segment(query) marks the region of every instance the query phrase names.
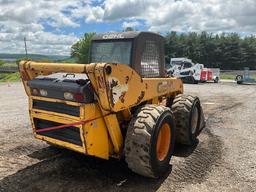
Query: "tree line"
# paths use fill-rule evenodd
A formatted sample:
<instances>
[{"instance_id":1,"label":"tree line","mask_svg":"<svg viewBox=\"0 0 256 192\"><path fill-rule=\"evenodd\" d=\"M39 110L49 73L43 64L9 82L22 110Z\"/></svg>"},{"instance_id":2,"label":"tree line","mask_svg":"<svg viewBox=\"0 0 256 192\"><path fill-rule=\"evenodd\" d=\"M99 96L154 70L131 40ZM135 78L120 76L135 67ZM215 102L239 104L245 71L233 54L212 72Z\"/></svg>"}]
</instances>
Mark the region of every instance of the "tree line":
<instances>
[{"instance_id":1,"label":"tree line","mask_svg":"<svg viewBox=\"0 0 256 192\"><path fill-rule=\"evenodd\" d=\"M252 69L256 69L256 39L254 35L243 38L236 33L223 34L214 34L205 32L199 33L192 32L188 33L183 33L179 34L176 32L170 32L165 36L166 40L165 45L166 61L169 62L170 58L177 57L186 57L192 59L194 62L203 64L207 67L218 67L222 69L242 69L245 67L249 67Z\"/></svg>"},{"instance_id":2,"label":"tree line","mask_svg":"<svg viewBox=\"0 0 256 192\"><path fill-rule=\"evenodd\" d=\"M203 64L207 67L217 67L223 69L231 70L238 69L242 69L245 67L249 67L255 70L256 68L256 37L252 35L243 38L236 33L223 34L214 34L205 32L199 33L192 32L188 33L184 33L170 32L165 35L165 53L166 63L170 63L170 58L179 57L186 57L193 60L195 63L199 63ZM75 42L71 49L71 57L76 59L76 62L81 63L89 63L89 50L91 39L95 33L85 33L83 37L79 41Z\"/></svg>"}]
</instances>

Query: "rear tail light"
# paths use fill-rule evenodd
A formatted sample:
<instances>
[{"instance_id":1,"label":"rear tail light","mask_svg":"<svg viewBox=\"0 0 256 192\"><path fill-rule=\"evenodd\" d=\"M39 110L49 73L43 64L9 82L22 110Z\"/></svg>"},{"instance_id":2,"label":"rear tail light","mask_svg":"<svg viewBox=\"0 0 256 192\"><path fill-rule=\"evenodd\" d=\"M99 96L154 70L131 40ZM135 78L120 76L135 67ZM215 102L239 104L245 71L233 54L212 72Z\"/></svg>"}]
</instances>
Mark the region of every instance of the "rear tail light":
<instances>
[{"instance_id":1,"label":"rear tail light","mask_svg":"<svg viewBox=\"0 0 256 192\"><path fill-rule=\"evenodd\" d=\"M82 94L78 93L74 95L75 100L79 101L83 101L84 100L84 96Z\"/></svg>"}]
</instances>

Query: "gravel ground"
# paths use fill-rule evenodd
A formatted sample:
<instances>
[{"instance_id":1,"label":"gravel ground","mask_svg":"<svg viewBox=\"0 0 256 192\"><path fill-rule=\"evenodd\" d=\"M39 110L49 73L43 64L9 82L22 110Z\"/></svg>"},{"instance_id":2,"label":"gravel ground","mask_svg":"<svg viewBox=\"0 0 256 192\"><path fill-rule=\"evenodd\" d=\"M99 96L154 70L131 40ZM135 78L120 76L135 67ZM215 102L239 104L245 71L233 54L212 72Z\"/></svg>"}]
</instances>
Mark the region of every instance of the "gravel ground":
<instances>
[{"instance_id":1,"label":"gravel ground","mask_svg":"<svg viewBox=\"0 0 256 192\"><path fill-rule=\"evenodd\" d=\"M200 135L198 145L189 148L182 146L176 146L174 156L171 161L171 168L164 178L157 180L148 179L132 173L127 167L125 163L114 160L106 161L89 157L66 150L53 148L43 142L34 139L31 131L28 113L27 100L21 83L0 84L0 187L0 191L64 191L186 191L256 191L256 120L255 116L256 96L256 85L238 85L228 82L217 84L210 83L194 85L185 85L185 93L199 96L202 102L207 122L207 126Z\"/></svg>"}]
</instances>

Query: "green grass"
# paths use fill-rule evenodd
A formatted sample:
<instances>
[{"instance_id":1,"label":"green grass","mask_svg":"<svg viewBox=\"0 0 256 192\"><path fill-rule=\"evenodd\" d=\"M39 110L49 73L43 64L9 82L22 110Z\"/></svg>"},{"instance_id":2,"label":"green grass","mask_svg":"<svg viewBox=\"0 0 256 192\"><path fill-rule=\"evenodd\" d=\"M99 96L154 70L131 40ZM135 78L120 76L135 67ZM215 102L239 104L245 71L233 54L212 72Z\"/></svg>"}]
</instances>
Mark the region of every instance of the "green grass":
<instances>
[{"instance_id":1,"label":"green grass","mask_svg":"<svg viewBox=\"0 0 256 192\"><path fill-rule=\"evenodd\" d=\"M16 65L18 64L10 62L7 62L1 66L8 67L18 66Z\"/></svg>"},{"instance_id":2,"label":"green grass","mask_svg":"<svg viewBox=\"0 0 256 192\"><path fill-rule=\"evenodd\" d=\"M20 81L20 77L19 72L15 72L17 73L10 73L0 74L0 82L15 82Z\"/></svg>"},{"instance_id":3,"label":"green grass","mask_svg":"<svg viewBox=\"0 0 256 192\"><path fill-rule=\"evenodd\" d=\"M235 80L236 75L230 74L220 74L220 78L223 79L231 80Z\"/></svg>"}]
</instances>

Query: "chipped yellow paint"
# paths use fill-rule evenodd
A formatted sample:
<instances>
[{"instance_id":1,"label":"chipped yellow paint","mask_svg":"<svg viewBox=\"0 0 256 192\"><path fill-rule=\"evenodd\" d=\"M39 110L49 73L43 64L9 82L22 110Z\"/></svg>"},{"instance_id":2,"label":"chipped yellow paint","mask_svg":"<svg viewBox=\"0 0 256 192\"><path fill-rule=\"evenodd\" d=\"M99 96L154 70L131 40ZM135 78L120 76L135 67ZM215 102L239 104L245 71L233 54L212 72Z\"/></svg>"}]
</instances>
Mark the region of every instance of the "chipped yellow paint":
<instances>
[{"instance_id":1,"label":"chipped yellow paint","mask_svg":"<svg viewBox=\"0 0 256 192\"><path fill-rule=\"evenodd\" d=\"M110 67L112 72L108 75L105 71L105 79L116 79L116 81L107 82L109 85L107 90L109 102L109 110L116 112L126 109L129 107L135 106L142 102L150 100L153 98L163 96L169 96L172 94L176 95L183 92L183 85L180 79L172 78L141 78L138 73L137 73L132 69L128 66L123 64L105 64L104 68ZM124 87L125 84L128 89L124 89L123 93L118 95L121 95L117 101L116 97L116 93L114 91L114 86L120 86Z\"/></svg>"}]
</instances>

